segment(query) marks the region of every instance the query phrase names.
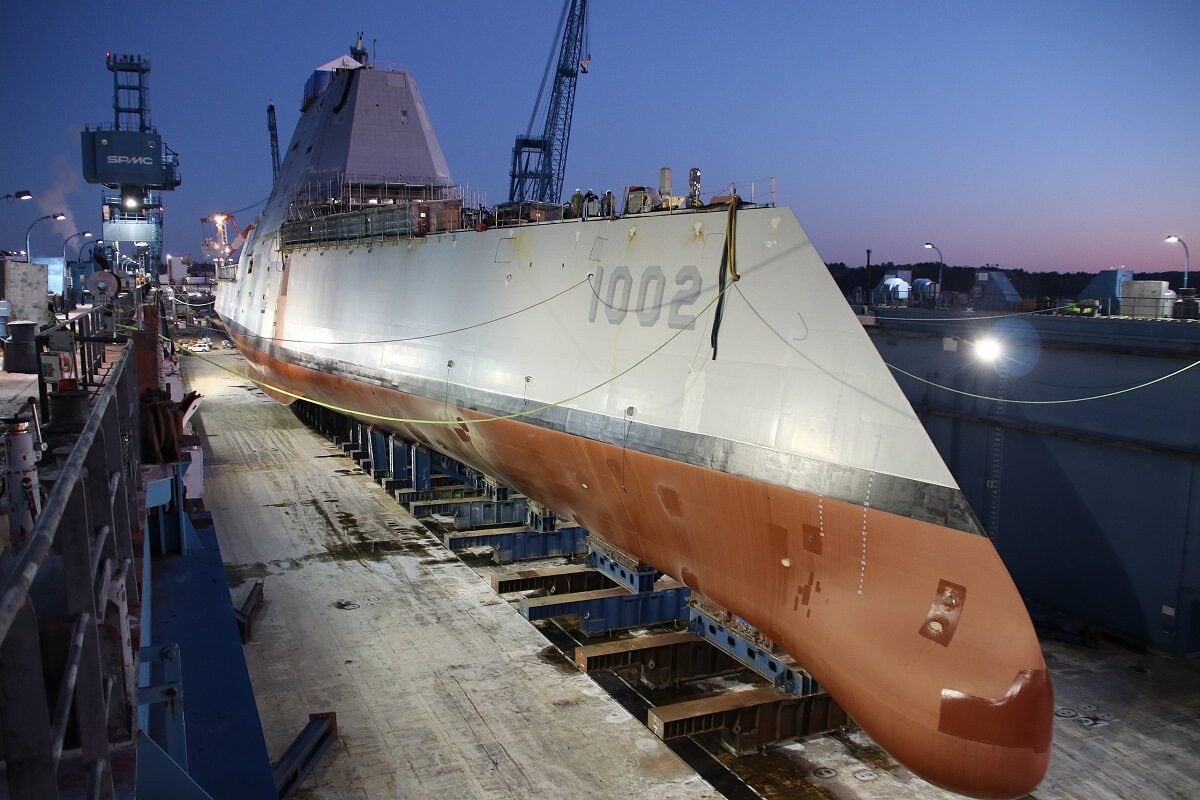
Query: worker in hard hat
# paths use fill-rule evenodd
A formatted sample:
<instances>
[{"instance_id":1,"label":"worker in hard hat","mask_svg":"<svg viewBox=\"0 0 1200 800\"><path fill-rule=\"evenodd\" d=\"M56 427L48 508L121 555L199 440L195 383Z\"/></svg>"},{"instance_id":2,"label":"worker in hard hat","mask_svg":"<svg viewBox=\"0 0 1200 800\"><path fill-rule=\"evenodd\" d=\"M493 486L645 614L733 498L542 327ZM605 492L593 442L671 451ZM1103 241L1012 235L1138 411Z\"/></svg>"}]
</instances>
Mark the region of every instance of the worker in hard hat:
<instances>
[{"instance_id":1,"label":"worker in hard hat","mask_svg":"<svg viewBox=\"0 0 1200 800\"><path fill-rule=\"evenodd\" d=\"M583 195L580 189L577 187L571 198L571 215L575 218L579 218L582 216L583 204Z\"/></svg>"}]
</instances>

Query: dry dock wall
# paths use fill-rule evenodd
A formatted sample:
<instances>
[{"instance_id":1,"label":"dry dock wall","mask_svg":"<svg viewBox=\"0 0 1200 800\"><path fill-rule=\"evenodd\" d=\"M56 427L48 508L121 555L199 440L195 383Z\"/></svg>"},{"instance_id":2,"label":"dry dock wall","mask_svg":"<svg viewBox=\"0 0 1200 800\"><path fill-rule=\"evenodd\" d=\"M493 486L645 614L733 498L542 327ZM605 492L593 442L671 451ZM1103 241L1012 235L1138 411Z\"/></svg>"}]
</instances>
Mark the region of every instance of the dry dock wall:
<instances>
[{"instance_id":1,"label":"dry dock wall","mask_svg":"<svg viewBox=\"0 0 1200 800\"><path fill-rule=\"evenodd\" d=\"M1200 325L1187 322L1023 317L946 322L944 311L927 323L911 313L888 317L883 311L868 331L885 361L918 377L896 376L1004 560L1021 593L1032 602L1035 618L1072 629L1091 627L1140 645L1179 655L1200 652L1200 409L1200 366L1143 387L1200 359ZM996 366L978 362L968 344L985 334L1001 338L1007 354ZM1030 400L1068 401L1052 403L1013 402Z\"/></svg>"}]
</instances>

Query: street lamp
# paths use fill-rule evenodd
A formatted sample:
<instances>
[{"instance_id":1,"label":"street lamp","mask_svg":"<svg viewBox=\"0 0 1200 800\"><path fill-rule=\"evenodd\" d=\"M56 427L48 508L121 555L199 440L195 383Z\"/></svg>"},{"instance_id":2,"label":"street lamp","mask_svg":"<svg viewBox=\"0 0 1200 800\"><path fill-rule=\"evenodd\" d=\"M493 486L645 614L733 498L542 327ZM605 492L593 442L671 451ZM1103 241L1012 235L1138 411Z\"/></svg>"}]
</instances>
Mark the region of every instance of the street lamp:
<instances>
[{"instance_id":1,"label":"street lamp","mask_svg":"<svg viewBox=\"0 0 1200 800\"><path fill-rule=\"evenodd\" d=\"M1163 240L1168 243L1178 243L1182 245L1185 251L1185 267L1183 281L1183 288L1188 288L1188 275L1190 267L1190 255L1185 241L1177 235L1170 235Z\"/></svg>"},{"instance_id":2,"label":"street lamp","mask_svg":"<svg viewBox=\"0 0 1200 800\"><path fill-rule=\"evenodd\" d=\"M31 238L31 234L34 227L40 222L46 220L51 220L60 221L65 219L65 214L59 212L55 212L38 218L31 223L27 231L27 238L26 259L28 263L32 263Z\"/></svg>"},{"instance_id":3,"label":"street lamp","mask_svg":"<svg viewBox=\"0 0 1200 800\"><path fill-rule=\"evenodd\" d=\"M66 267L66 259L68 244L71 240L78 237L91 238L94 234L89 230L86 231L78 232L69 236L64 240L63 249L63 254L64 270ZM80 251L80 255L83 249L81 245Z\"/></svg>"},{"instance_id":4,"label":"street lamp","mask_svg":"<svg viewBox=\"0 0 1200 800\"><path fill-rule=\"evenodd\" d=\"M943 275L944 259L940 250L936 245L931 242L927 242L923 245L925 249L932 249L937 252L939 259L938 288L938 297L941 297L943 290L942 279Z\"/></svg>"},{"instance_id":5,"label":"street lamp","mask_svg":"<svg viewBox=\"0 0 1200 800\"><path fill-rule=\"evenodd\" d=\"M65 239L63 245L63 291L66 307L69 311L74 308L74 285L72 272L68 265L67 258L67 251L69 242L73 239L79 237L90 238L94 235L90 230L74 233ZM83 249L81 245L76 262Z\"/></svg>"},{"instance_id":6,"label":"street lamp","mask_svg":"<svg viewBox=\"0 0 1200 800\"><path fill-rule=\"evenodd\" d=\"M96 271L96 266L92 264L84 271L81 270L83 279L83 285L79 287L72 287L73 302L82 302L82 294L86 287L87 280L86 276ZM94 248L104 243L104 239L95 239L81 245L77 257L77 262L83 262L84 258L84 253L90 248Z\"/></svg>"},{"instance_id":7,"label":"street lamp","mask_svg":"<svg viewBox=\"0 0 1200 800\"><path fill-rule=\"evenodd\" d=\"M78 262L83 260L83 253L89 248L94 248L95 246L103 244L104 240L102 239L97 239L93 241L85 243L80 247L77 257Z\"/></svg>"},{"instance_id":8,"label":"street lamp","mask_svg":"<svg viewBox=\"0 0 1200 800\"><path fill-rule=\"evenodd\" d=\"M32 194L28 189L24 189L3 195L1 199L10 200L29 200L34 198Z\"/></svg>"}]
</instances>

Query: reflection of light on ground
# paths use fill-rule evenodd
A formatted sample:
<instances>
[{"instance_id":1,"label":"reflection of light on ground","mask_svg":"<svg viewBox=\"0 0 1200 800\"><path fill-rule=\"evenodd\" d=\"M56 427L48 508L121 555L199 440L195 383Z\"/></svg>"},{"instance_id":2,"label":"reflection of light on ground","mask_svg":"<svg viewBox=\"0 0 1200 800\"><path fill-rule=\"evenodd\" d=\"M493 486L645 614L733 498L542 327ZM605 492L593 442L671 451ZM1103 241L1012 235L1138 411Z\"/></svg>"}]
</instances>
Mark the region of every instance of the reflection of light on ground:
<instances>
[{"instance_id":1,"label":"reflection of light on ground","mask_svg":"<svg viewBox=\"0 0 1200 800\"><path fill-rule=\"evenodd\" d=\"M181 354L180 359L181 367L187 378L187 385L202 395L210 397L225 392L230 394L230 382L237 379L228 372L219 369L215 371L210 368L202 368L194 362L201 357ZM208 352L201 354L207 360L226 369L231 370L241 376L246 374L246 361L234 350Z\"/></svg>"}]
</instances>

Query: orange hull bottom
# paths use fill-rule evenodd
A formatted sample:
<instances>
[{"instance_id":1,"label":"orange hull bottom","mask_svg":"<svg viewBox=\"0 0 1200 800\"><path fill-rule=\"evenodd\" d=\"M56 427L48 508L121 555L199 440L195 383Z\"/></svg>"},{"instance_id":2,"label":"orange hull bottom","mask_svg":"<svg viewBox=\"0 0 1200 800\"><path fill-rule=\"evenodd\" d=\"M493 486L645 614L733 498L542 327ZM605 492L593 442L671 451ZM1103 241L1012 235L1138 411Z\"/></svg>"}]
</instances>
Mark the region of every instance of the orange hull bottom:
<instances>
[{"instance_id":1,"label":"orange hull bottom","mask_svg":"<svg viewBox=\"0 0 1200 800\"><path fill-rule=\"evenodd\" d=\"M364 421L422 443L495 476L742 617L798 660L884 749L919 776L953 791L980 797L1019 797L1036 787L1047 769L1052 732L1053 693L1040 648L1022 601L989 539L873 509L634 451L515 420L480 421L487 415L297 366L273 358L239 340L254 377L317 402L360 411ZM366 415L421 420L452 419L454 424L403 423Z\"/></svg>"}]
</instances>

